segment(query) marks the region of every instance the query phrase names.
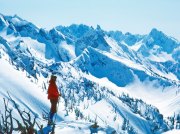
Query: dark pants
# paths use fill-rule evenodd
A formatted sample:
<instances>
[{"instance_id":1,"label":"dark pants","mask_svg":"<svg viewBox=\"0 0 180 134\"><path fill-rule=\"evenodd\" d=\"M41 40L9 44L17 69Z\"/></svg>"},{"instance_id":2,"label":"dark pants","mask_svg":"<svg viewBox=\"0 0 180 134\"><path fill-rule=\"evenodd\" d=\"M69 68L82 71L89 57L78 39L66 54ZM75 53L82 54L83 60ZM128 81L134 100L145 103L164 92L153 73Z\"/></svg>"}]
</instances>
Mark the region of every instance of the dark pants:
<instances>
[{"instance_id":1,"label":"dark pants","mask_svg":"<svg viewBox=\"0 0 180 134\"><path fill-rule=\"evenodd\" d=\"M53 114L57 112L57 105L58 99L50 99L51 105L51 113Z\"/></svg>"}]
</instances>

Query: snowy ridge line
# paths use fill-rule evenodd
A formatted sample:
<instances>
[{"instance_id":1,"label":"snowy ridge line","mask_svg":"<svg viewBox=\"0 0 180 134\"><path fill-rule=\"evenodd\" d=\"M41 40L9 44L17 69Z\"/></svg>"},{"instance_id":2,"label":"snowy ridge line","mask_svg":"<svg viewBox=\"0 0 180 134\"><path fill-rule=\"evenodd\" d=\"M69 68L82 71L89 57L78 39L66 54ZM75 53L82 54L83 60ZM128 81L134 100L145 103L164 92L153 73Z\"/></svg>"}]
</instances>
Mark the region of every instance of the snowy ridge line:
<instances>
[{"instance_id":1,"label":"snowy ridge line","mask_svg":"<svg viewBox=\"0 0 180 134\"><path fill-rule=\"evenodd\" d=\"M141 64L140 65L136 64L135 64L131 61L126 62L126 59L121 58L117 56L115 56L107 52L96 49L96 48L89 47L86 49L90 48L88 49L94 49L95 51L107 56L108 57L113 59L114 60L126 65L126 66L131 68L136 69L143 71L148 74L148 75L153 76L157 78L161 78L165 80L166 81L171 81L169 82L173 84L171 85L174 85L178 87L180 87L180 80L176 81L178 80L173 80L161 75L156 72L152 70L152 67L147 65L148 66L145 66ZM85 54L87 51L88 50L85 50Z\"/></svg>"},{"instance_id":2,"label":"snowy ridge line","mask_svg":"<svg viewBox=\"0 0 180 134\"><path fill-rule=\"evenodd\" d=\"M140 70L134 65L134 67L132 68L125 64L116 59L112 59L112 58L105 55L98 50L91 47L89 47L83 51L82 55L79 56L74 63L77 67L82 69L82 71L90 73L96 76L96 77L108 77L108 79L112 80L112 82L120 86L124 86L125 85L129 83L127 82L132 82L134 78L131 78L134 76L131 75L135 74L139 77L140 74L143 74L144 76L146 78L141 78L140 75L140 79L143 79L148 78L152 81L153 80L158 80L160 84L161 85L165 84L165 86L171 86L173 85L178 87L178 84L175 82L169 79L165 78L162 77L153 71L146 68L142 66ZM107 76L108 74L109 73L103 74L105 73L100 74L96 73L99 71L94 71L96 66L100 66L96 68L98 69L97 70L103 70L104 67L105 68L104 71L109 70L113 71L112 69L117 70L117 72L115 73L118 73L117 77L122 75L120 74L120 70L125 70L124 75L128 75L132 76L132 77L126 80L127 81L123 80L126 78L119 80L114 77L116 76L110 77L112 76ZM118 83L121 81L125 81L126 83ZM119 69L118 71L117 68L118 65ZM127 72L130 71L130 70L133 72ZM103 69L99 69L100 67ZM127 69L128 71L126 71ZM98 58L95 58L96 57ZM150 73L147 73L148 72ZM128 74L125 74L126 73Z\"/></svg>"}]
</instances>

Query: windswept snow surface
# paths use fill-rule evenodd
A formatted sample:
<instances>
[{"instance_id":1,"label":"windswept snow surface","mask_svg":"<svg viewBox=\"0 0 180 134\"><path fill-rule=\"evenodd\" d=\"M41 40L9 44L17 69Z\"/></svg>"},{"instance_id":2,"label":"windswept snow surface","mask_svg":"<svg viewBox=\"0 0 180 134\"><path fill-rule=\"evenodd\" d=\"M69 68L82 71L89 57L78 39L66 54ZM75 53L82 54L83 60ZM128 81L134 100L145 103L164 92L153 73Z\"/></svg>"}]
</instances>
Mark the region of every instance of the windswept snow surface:
<instances>
[{"instance_id":1,"label":"windswept snow surface","mask_svg":"<svg viewBox=\"0 0 180 134\"><path fill-rule=\"evenodd\" d=\"M163 133L164 134L180 134L180 130L173 129L175 130L171 130Z\"/></svg>"},{"instance_id":2,"label":"windswept snow surface","mask_svg":"<svg viewBox=\"0 0 180 134\"><path fill-rule=\"evenodd\" d=\"M42 109L48 110L49 105L48 107L49 102L48 102L46 93L45 91L43 92L41 87L40 85L38 86L34 79L28 79L25 72L17 71L14 66L11 66L6 60L2 59L0 59L0 88L1 102L2 102L2 98L7 96L7 93L8 91L11 96L11 97L15 99L17 102L18 103L25 108L40 116L41 116L42 112ZM0 103L2 109L3 106L4 108L3 103Z\"/></svg>"},{"instance_id":3,"label":"windswept snow surface","mask_svg":"<svg viewBox=\"0 0 180 134\"><path fill-rule=\"evenodd\" d=\"M143 99L144 101L157 107L164 116L167 117L173 115L175 111L175 113L179 113L180 111L179 106L180 108L180 94L179 92L180 90L176 88L178 87L165 87L167 88L159 87L154 87L152 83L151 84L147 82L142 83L138 80L137 80L132 84L127 86L126 88L129 93L130 94L136 98ZM154 82L155 85L158 82Z\"/></svg>"}]
</instances>

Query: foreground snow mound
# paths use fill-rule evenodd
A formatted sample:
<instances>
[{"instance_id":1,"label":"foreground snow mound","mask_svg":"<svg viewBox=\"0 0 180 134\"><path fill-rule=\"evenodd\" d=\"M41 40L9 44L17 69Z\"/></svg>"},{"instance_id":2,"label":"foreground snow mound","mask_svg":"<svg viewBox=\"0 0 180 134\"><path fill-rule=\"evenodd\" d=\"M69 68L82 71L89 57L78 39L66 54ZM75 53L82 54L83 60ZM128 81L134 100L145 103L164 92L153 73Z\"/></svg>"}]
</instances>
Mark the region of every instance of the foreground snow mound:
<instances>
[{"instance_id":1,"label":"foreground snow mound","mask_svg":"<svg viewBox=\"0 0 180 134\"><path fill-rule=\"evenodd\" d=\"M102 127L100 126L96 128L94 128L92 127L92 123L78 122L73 121L69 122L67 121L63 121L65 122L60 122L56 124L55 129L55 134L89 134L93 133L102 134L114 134L117 132L114 129L108 126L102 126ZM41 132L43 131L44 134L49 134L47 133L52 131L52 127L50 126L46 126L46 128L45 126ZM40 134L40 131L37 133Z\"/></svg>"},{"instance_id":2,"label":"foreground snow mound","mask_svg":"<svg viewBox=\"0 0 180 134\"><path fill-rule=\"evenodd\" d=\"M162 134L180 134L180 130L174 129L175 130L171 130L164 133Z\"/></svg>"}]
</instances>

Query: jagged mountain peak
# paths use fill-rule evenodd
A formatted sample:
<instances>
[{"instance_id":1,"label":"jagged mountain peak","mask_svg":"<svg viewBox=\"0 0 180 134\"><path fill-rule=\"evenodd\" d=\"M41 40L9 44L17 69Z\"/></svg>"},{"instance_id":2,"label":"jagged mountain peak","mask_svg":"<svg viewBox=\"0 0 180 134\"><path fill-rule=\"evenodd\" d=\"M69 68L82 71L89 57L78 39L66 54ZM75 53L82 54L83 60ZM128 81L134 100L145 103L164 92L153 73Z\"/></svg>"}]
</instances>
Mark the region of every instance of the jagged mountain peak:
<instances>
[{"instance_id":1,"label":"jagged mountain peak","mask_svg":"<svg viewBox=\"0 0 180 134\"><path fill-rule=\"evenodd\" d=\"M25 20L18 16L19 15L10 16L0 15L2 16L6 23L7 32L8 36L10 34L14 34L15 36L20 35L25 37L29 37L30 36L31 38L35 38L35 35L36 37L39 30L39 28L32 23Z\"/></svg>"},{"instance_id":2,"label":"jagged mountain peak","mask_svg":"<svg viewBox=\"0 0 180 134\"><path fill-rule=\"evenodd\" d=\"M143 51L141 50L142 48L144 52L146 47L147 51L154 49L158 50L157 51L157 53L166 52L164 53L170 54L178 47L180 46L180 43L176 40L173 38L168 36L161 31L160 31L155 28L153 28L149 34L144 38L143 38L142 42L143 44L141 48L138 50ZM149 53L148 51L147 53Z\"/></svg>"},{"instance_id":3,"label":"jagged mountain peak","mask_svg":"<svg viewBox=\"0 0 180 134\"><path fill-rule=\"evenodd\" d=\"M100 25L97 25L96 28L96 30L101 31L103 31Z\"/></svg>"},{"instance_id":4,"label":"jagged mountain peak","mask_svg":"<svg viewBox=\"0 0 180 134\"><path fill-rule=\"evenodd\" d=\"M161 31L156 28L154 28L150 31L149 35L153 37L161 36L165 36L165 34Z\"/></svg>"},{"instance_id":5,"label":"jagged mountain peak","mask_svg":"<svg viewBox=\"0 0 180 134\"><path fill-rule=\"evenodd\" d=\"M133 34L129 32L127 32L124 34L120 31L110 31L106 33L108 34L107 35L111 37L117 41L119 43L124 43L128 45L128 46L132 46L136 44L137 42L141 41L144 37L144 35L134 34Z\"/></svg>"},{"instance_id":6,"label":"jagged mountain peak","mask_svg":"<svg viewBox=\"0 0 180 134\"><path fill-rule=\"evenodd\" d=\"M155 40L157 40L161 39L162 41L165 40L169 40L177 44L180 44L180 42L176 39L170 36L169 36L163 32L155 28L153 28L149 34L149 36L153 38Z\"/></svg>"},{"instance_id":7,"label":"jagged mountain peak","mask_svg":"<svg viewBox=\"0 0 180 134\"><path fill-rule=\"evenodd\" d=\"M82 37L83 35L84 37L84 33L85 35L88 31L93 30L93 28L83 24L78 24L80 25L76 24L73 24L69 26L64 27L66 26L57 26L56 29L69 38L72 38L73 40L77 40L77 39Z\"/></svg>"},{"instance_id":8,"label":"jagged mountain peak","mask_svg":"<svg viewBox=\"0 0 180 134\"><path fill-rule=\"evenodd\" d=\"M105 33L103 31L95 30L91 30L93 31L88 31L85 35L78 39L75 43L75 52L78 57L83 51L83 50L89 46L94 47L92 48L97 48L101 50L108 51L110 50L110 46L108 44L105 39Z\"/></svg>"},{"instance_id":9,"label":"jagged mountain peak","mask_svg":"<svg viewBox=\"0 0 180 134\"><path fill-rule=\"evenodd\" d=\"M31 23L23 19L16 15L12 16L4 16L4 17L8 22L10 25L11 23L16 26L20 26L27 25L29 23ZM35 25L34 24L34 26L35 26Z\"/></svg>"},{"instance_id":10,"label":"jagged mountain peak","mask_svg":"<svg viewBox=\"0 0 180 134\"><path fill-rule=\"evenodd\" d=\"M178 40L170 36L169 36L162 31L157 29L158 28L153 28L147 36L148 36L154 39L155 40L162 40L160 41L166 40L170 40L178 44L180 42Z\"/></svg>"},{"instance_id":11,"label":"jagged mountain peak","mask_svg":"<svg viewBox=\"0 0 180 134\"><path fill-rule=\"evenodd\" d=\"M8 24L7 22L2 14L0 14L0 30L2 30L9 25Z\"/></svg>"}]
</instances>

